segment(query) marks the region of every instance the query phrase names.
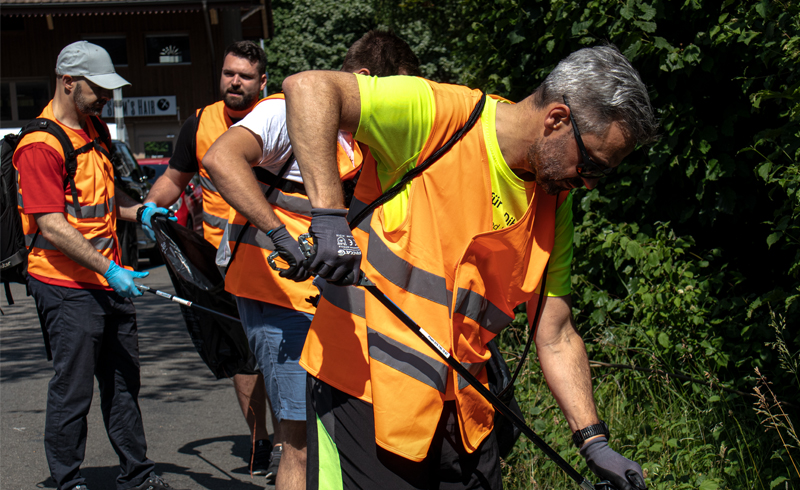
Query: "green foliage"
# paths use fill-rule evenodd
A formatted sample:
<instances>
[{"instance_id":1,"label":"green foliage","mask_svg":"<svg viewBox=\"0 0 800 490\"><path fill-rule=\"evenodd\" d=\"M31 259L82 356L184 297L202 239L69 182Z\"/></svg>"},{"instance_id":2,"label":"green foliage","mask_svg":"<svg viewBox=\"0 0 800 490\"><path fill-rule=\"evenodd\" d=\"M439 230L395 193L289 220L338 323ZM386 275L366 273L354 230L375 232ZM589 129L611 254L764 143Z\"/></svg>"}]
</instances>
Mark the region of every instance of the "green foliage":
<instances>
[{"instance_id":1,"label":"green foliage","mask_svg":"<svg viewBox=\"0 0 800 490\"><path fill-rule=\"evenodd\" d=\"M474 0L447 0L439 2L408 1L393 10L393 23L412 19L435 27L433 36L447 44L451 79L517 100L527 97L562 58L576 49L611 42L630 58L649 87L662 124L662 139L650 148L637 150L599 189L576 194L576 238L573 277L574 312L593 359L710 380L727 387L751 391L754 366L769 374L780 399L800 403L798 387L771 347L770 308L791 324L785 342L794 353L800 345L800 308L795 291L800 284L800 70L800 7L796 1L688 1L591 0L587 2L498 0L488 4ZM653 488L778 488L797 481L781 456L785 450L774 435L761 433L747 401L714 388L664 377L617 372L598 378L597 398L606 418L613 418L623 453L646 462ZM508 462L508 488L565 488L569 483L523 443ZM522 397L548 440L579 464L569 446L558 411L540 379L524 379L533 388ZM500 340L510 354L525 336L513 335Z\"/></svg>"},{"instance_id":2,"label":"green foliage","mask_svg":"<svg viewBox=\"0 0 800 490\"><path fill-rule=\"evenodd\" d=\"M327 1L303 0L290 2L283 0L272 2L276 34L266 47L269 74L268 89L270 93L280 91L283 79L291 74L307 70L340 70L349 46L370 29L377 27L374 16L375 10L371 3L355 0Z\"/></svg>"},{"instance_id":3,"label":"green foliage","mask_svg":"<svg viewBox=\"0 0 800 490\"><path fill-rule=\"evenodd\" d=\"M278 34L268 47L272 90L291 72L312 68L338 68L348 45L373 26L390 26L409 42L421 60L426 78L463 83L519 101L530 94L562 58L579 48L611 42L630 58L648 85L662 124L662 139L650 148L639 148L597 189L576 191L573 284L574 315L594 361L596 396L601 414L612 426L612 447L644 464L651 488L782 489L800 485L800 475L793 472L790 455L777 430L764 431L748 397L723 391L721 387L752 393L755 367L771 381L775 398L800 406L796 358L785 354L800 352L800 72L800 3L796 0L652 0L527 1L419 0L329 3L304 1L273 3ZM537 432L570 462L588 472L569 442L569 430L533 361L522 376L517 396ZM506 488L570 488L573 484L523 438L505 465ZM511 359L525 339L523 312L513 327L503 332L499 343ZM611 364L635 366L646 371L610 369ZM664 373L679 373L708 383L691 382ZM774 317L785 325L776 338Z\"/></svg>"}]
</instances>

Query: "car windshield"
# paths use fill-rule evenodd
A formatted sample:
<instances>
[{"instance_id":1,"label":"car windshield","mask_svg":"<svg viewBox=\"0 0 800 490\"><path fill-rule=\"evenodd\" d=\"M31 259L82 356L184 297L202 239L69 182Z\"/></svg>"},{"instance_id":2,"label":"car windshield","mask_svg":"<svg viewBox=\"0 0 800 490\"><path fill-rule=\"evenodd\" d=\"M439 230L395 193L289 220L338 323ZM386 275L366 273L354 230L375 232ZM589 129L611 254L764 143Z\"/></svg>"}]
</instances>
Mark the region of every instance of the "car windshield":
<instances>
[{"instance_id":1,"label":"car windshield","mask_svg":"<svg viewBox=\"0 0 800 490\"><path fill-rule=\"evenodd\" d=\"M117 170L121 176L127 177L134 173L138 166L136 161L126 144L115 140L115 155L119 156L118 161Z\"/></svg>"}]
</instances>

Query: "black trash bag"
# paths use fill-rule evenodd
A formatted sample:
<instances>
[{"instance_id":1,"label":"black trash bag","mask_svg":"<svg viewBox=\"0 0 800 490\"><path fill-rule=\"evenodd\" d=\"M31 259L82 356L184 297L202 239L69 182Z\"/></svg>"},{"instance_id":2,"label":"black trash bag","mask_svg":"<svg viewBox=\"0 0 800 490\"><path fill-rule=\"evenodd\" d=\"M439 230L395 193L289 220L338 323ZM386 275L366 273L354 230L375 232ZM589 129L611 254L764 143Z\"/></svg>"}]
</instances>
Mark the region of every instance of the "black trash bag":
<instances>
[{"instance_id":1,"label":"black trash bag","mask_svg":"<svg viewBox=\"0 0 800 490\"><path fill-rule=\"evenodd\" d=\"M234 297L224 290L224 280L215 263L216 248L196 233L160 215L155 215L152 220L158 248L166 265L177 295L199 305L238 318L238 310ZM180 305L189 335L198 353L217 379L229 378L236 374L258 374L256 360L249 348L246 336L241 323L208 313Z\"/></svg>"}]
</instances>

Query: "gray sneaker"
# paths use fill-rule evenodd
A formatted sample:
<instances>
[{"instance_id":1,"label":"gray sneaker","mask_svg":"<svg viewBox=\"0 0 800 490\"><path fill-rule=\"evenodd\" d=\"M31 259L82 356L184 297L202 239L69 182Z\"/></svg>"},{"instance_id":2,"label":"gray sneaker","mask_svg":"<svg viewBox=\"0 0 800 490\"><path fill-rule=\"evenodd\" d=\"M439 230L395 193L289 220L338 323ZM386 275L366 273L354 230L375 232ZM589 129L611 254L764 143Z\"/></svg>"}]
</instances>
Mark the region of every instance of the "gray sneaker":
<instances>
[{"instance_id":1,"label":"gray sneaker","mask_svg":"<svg viewBox=\"0 0 800 490\"><path fill-rule=\"evenodd\" d=\"M265 475L267 484L274 485L275 483L279 467L279 465L282 453L282 445L279 444L272 447L271 460L269 466Z\"/></svg>"}]
</instances>

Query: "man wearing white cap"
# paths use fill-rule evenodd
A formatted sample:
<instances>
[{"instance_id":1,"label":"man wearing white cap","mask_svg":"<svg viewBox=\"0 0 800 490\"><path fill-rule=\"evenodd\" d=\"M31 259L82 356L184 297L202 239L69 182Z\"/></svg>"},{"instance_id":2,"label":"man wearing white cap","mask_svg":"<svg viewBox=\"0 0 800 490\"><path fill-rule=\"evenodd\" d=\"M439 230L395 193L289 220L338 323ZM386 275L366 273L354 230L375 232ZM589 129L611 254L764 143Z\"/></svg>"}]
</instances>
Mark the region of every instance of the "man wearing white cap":
<instances>
[{"instance_id":1,"label":"man wearing white cap","mask_svg":"<svg viewBox=\"0 0 800 490\"><path fill-rule=\"evenodd\" d=\"M148 274L129 271L120 266L120 251L116 228L117 218L149 224L153 214L168 212L162 208L145 208L122 192L115 192L113 167L109 155L108 129L97 117L116 89L130 84L115 72L110 56L103 48L81 40L62 49L56 67L56 94L39 117L57 124L69 139L77 154L70 157L49 130L29 133L20 142L12 160L19 173L19 205L27 244L33 244L28 259L28 286L35 300L44 332L52 351L54 375L49 384L44 440L46 457L58 490L88 490L80 471L87 437L87 418L93 394L93 376L98 380L103 417L110 442L119 457L121 470L116 482L116 489L161 489L170 488L153 472L155 464L146 456L146 443L138 397L140 382L137 324L131 297L141 295L133 280Z\"/></svg>"}]
</instances>

